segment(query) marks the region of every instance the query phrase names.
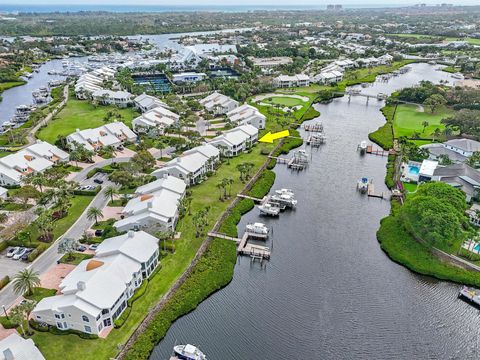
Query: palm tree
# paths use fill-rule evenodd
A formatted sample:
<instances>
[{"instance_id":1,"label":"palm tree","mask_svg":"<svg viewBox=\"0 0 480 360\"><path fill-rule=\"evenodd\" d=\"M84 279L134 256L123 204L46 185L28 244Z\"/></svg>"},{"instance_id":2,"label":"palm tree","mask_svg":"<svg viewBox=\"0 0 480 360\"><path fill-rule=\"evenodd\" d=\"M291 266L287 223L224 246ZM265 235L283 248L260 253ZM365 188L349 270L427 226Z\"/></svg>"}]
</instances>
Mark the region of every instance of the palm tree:
<instances>
[{"instance_id":1,"label":"palm tree","mask_svg":"<svg viewBox=\"0 0 480 360\"><path fill-rule=\"evenodd\" d=\"M39 273L34 271L33 269L28 269L28 268L21 271L14 276L13 285L14 292L19 295L24 295L22 294L31 295L34 287L39 287L40 283Z\"/></svg>"},{"instance_id":2,"label":"palm tree","mask_svg":"<svg viewBox=\"0 0 480 360\"><path fill-rule=\"evenodd\" d=\"M0 213L0 223L5 223L8 219L8 215L5 213Z\"/></svg>"},{"instance_id":3,"label":"palm tree","mask_svg":"<svg viewBox=\"0 0 480 360\"><path fill-rule=\"evenodd\" d=\"M441 133L442 133L440 129L437 127L432 134L433 136L432 142L433 141L435 141L435 139L440 137Z\"/></svg>"},{"instance_id":4,"label":"palm tree","mask_svg":"<svg viewBox=\"0 0 480 360\"><path fill-rule=\"evenodd\" d=\"M222 200L223 200L223 195L224 191L223 190L225 185L223 180L221 181L219 181L216 185L216 187L220 190L220 194L219 199Z\"/></svg>"},{"instance_id":5,"label":"palm tree","mask_svg":"<svg viewBox=\"0 0 480 360\"><path fill-rule=\"evenodd\" d=\"M422 128L422 133L425 132L425 129L428 125L429 127L429 122L425 120L425 121L422 122L423 130Z\"/></svg>"},{"instance_id":6,"label":"palm tree","mask_svg":"<svg viewBox=\"0 0 480 360\"><path fill-rule=\"evenodd\" d=\"M102 212L99 208L95 207L92 207L88 209L87 214L87 218L90 220L95 220L95 223L97 226L98 222L98 218L103 218L103 216Z\"/></svg>"},{"instance_id":7,"label":"palm tree","mask_svg":"<svg viewBox=\"0 0 480 360\"><path fill-rule=\"evenodd\" d=\"M105 190L104 194L105 198L111 197L110 198L110 199L113 204L114 198L113 200L114 195L118 194L117 193L117 190L112 186L108 186Z\"/></svg>"}]
</instances>

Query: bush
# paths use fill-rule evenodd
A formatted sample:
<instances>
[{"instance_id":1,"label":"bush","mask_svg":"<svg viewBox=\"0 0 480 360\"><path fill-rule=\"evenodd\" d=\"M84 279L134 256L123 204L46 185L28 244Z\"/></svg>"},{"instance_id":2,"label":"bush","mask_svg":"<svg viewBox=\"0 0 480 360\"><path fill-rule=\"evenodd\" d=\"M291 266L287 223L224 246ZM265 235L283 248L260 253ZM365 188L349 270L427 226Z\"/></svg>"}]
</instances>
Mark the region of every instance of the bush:
<instances>
[{"instance_id":1,"label":"bush","mask_svg":"<svg viewBox=\"0 0 480 360\"><path fill-rule=\"evenodd\" d=\"M101 190L101 186L98 186L94 189L96 190L83 190L75 189L73 192L74 195L94 196Z\"/></svg>"},{"instance_id":2,"label":"bush","mask_svg":"<svg viewBox=\"0 0 480 360\"><path fill-rule=\"evenodd\" d=\"M11 320L6 318L5 316L0 316L0 324L6 329L12 329L17 327L17 325L11 322Z\"/></svg>"},{"instance_id":3,"label":"bush","mask_svg":"<svg viewBox=\"0 0 480 360\"><path fill-rule=\"evenodd\" d=\"M4 276L4 277L0 279L0 290L4 288L10 281L10 279L8 275Z\"/></svg>"},{"instance_id":4,"label":"bush","mask_svg":"<svg viewBox=\"0 0 480 360\"><path fill-rule=\"evenodd\" d=\"M388 155L387 165L386 163L387 171L385 177L385 183L389 189L392 189L395 185L394 177L395 171L395 166L396 156L394 155Z\"/></svg>"},{"instance_id":5,"label":"bush","mask_svg":"<svg viewBox=\"0 0 480 360\"><path fill-rule=\"evenodd\" d=\"M80 331L71 329L65 330L61 330L54 326L49 326L49 327L48 331L52 334L57 335L69 335L71 334L79 336L80 338L89 340L98 339L98 335L85 333Z\"/></svg>"},{"instance_id":6,"label":"bush","mask_svg":"<svg viewBox=\"0 0 480 360\"><path fill-rule=\"evenodd\" d=\"M31 262L32 262L49 247L49 244L41 243L28 255L28 261Z\"/></svg>"},{"instance_id":7,"label":"bush","mask_svg":"<svg viewBox=\"0 0 480 360\"><path fill-rule=\"evenodd\" d=\"M35 330L41 332L48 332L49 330L49 325L42 323L42 324L38 322L33 319L30 319L29 322L30 326Z\"/></svg>"},{"instance_id":8,"label":"bush","mask_svg":"<svg viewBox=\"0 0 480 360\"><path fill-rule=\"evenodd\" d=\"M260 198L265 196L273 185L276 177L276 175L273 171L269 170L265 170L260 176L247 194L253 197Z\"/></svg>"},{"instance_id":9,"label":"bush","mask_svg":"<svg viewBox=\"0 0 480 360\"><path fill-rule=\"evenodd\" d=\"M0 242L0 252L5 250L9 245L7 241L2 241L4 242Z\"/></svg>"},{"instance_id":10,"label":"bush","mask_svg":"<svg viewBox=\"0 0 480 360\"><path fill-rule=\"evenodd\" d=\"M237 229L237 225L241 218L241 216L251 210L254 206L253 200L249 199L241 199L237 204L231 211L229 215L225 219L222 223L220 227L220 232L228 235L234 237L238 236Z\"/></svg>"}]
</instances>

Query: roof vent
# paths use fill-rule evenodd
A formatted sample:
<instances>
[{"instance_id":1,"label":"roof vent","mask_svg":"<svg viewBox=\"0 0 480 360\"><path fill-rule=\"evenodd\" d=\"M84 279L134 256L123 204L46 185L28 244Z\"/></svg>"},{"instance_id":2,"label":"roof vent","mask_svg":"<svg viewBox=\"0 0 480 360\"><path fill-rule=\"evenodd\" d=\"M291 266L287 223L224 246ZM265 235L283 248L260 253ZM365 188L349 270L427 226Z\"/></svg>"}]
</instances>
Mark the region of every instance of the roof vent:
<instances>
[{"instance_id":1,"label":"roof vent","mask_svg":"<svg viewBox=\"0 0 480 360\"><path fill-rule=\"evenodd\" d=\"M129 238L133 238L135 236L135 232L133 230L129 230L131 231L128 231L127 235Z\"/></svg>"},{"instance_id":2,"label":"roof vent","mask_svg":"<svg viewBox=\"0 0 480 360\"><path fill-rule=\"evenodd\" d=\"M3 355L5 360L14 360L14 356L12 350L9 348L8 348L3 351Z\"/></svg>"},{"instance_id":3,"label":"roof vent","mask_svg":"<svg viewBox=\"0 0 480 360\"><path fill-rule=\"evenodd\" d=\"M77 285L77 289L81 291L85 290L86 288L86 283L83 281L78 281Z\"/></svg>"}]
</instances>

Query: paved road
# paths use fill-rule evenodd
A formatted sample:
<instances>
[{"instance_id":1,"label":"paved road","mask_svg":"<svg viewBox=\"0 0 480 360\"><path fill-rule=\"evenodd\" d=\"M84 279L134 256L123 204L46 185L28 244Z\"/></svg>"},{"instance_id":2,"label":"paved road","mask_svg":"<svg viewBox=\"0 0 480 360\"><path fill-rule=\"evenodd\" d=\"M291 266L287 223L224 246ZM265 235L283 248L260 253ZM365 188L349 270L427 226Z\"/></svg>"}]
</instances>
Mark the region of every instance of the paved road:
<instances>
[{"instance_id":1,"label":"paved road","mask_svg":"<svg viewBox=\"0 0 480 360\"><path fill-rule=\"evenodd\" d=\"M27 268L33 269L41 274L45 272L63 256L62 254L58 254L58 246L59 240L65 237L77 239L81 238L85 231L93 225L93 221L87 218L87 212L90 207L96 207L102 209L108 202L110 200L103 195L107 186L112 185L110 182L105 182L104 186L77 220L64 235L63 235L32 263ZM5 288L0 291L0 306L3 305L8 308L13 304L18 297L18 295L13 292L13 286L10 282Z\"/></svg>"}]
</instances>

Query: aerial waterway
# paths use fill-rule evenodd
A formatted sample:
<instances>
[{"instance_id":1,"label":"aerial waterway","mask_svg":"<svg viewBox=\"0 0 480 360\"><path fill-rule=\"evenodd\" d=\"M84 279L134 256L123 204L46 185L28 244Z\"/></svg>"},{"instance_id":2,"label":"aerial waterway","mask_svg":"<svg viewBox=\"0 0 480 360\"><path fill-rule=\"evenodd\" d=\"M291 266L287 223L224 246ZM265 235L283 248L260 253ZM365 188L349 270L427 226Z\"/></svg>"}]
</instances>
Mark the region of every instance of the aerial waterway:
<instances>
[{"instance_id":1,"label":"aerial waterway","mask_svg":"<svg viewBox=\"0 0 480 360\"><path fill-rule=\"evenodd\" d=\"M277 176L273 189L292 188L298 200L297 210L283 213L278 219L260 218L256 208L243 217L238 227L241 235L247 223L261 221L274 228L272 257L264 268L246 258L239 258L232 283L199 305L196 310L176 321L151 356L151 360L168 360L175 343L192 343L200 347L210 360L345 359L478 359L480 316L475 308L457 299L458 285L417 275L390 260L381 249L376 239L380 219L388 215L390 208L389 202L360 195L356 190L356 182L362 175L374 179L376 192L387 191L384 182L386 158L369 155L361 157L356 150L358 144L385 121L379 110L384 103L371 98L367 105L364 97L343 97L326 104L317 104L328 140L318 151L314 150L311 163L306 171L299 173L288 171L285 165L278 164L275 169ZM439 71L437 66L413 63L409 72L384 82L377 82L361 91L367 93L390 93L400 88L413 85L422 80L440 81L445 80L453 81L449 74ZM267 245L272 247L272 238Z\"/></svg>"}]
</instances>

